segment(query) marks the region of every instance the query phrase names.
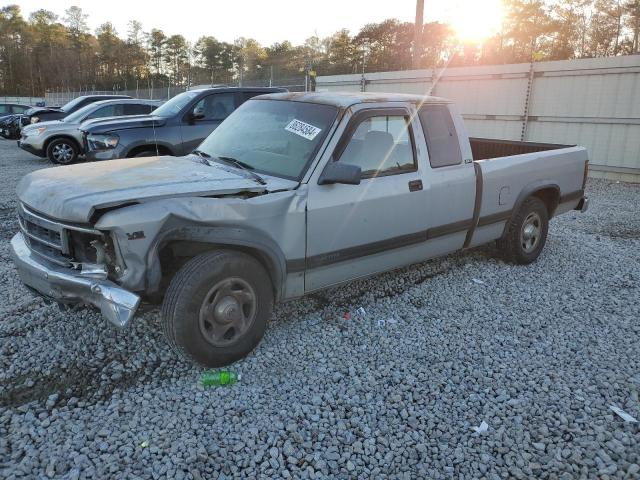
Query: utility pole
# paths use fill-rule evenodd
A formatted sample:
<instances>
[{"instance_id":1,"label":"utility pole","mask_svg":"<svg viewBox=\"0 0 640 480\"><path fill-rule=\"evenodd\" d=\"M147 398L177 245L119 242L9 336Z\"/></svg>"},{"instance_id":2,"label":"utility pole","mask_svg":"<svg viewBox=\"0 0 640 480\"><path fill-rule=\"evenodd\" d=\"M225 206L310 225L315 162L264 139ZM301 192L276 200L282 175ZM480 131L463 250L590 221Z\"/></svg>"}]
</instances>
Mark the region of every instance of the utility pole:
<instances>
[{"instance_id":1,"label":"utility pole","mask_svg":"<svg viewBox=\"0 0 640 480\"><path fill-rule=\"evenodd\" d=\"M423 24L424 4L424 0L416 0L416 11L414 29L414 37L412 53L412 65L414 69L419 68L420 63L420 59L422 51L422 36Z\"/></svg>"}]
</instances>

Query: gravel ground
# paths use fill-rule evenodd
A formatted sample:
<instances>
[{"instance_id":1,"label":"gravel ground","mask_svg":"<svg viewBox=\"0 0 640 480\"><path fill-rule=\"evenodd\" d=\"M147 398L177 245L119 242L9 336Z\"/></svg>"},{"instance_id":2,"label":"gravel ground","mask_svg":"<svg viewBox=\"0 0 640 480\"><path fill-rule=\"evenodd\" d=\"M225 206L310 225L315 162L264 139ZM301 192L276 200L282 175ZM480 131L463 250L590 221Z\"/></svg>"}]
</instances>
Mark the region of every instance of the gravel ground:
<instances>
[{"instance_id":1,"label":"gravel ground","mask_svg":"<svg viewBox=\"0 0 640 480\"><path fill-rule=\"evenodd\" d=\"M14 142L0 140L0 219L1 224L0 259L0 478L183 478L204 479L273 477L282 478L640 478L640 424L625 422L608 408L614 404L640 420L640 248L639 185L591 181L592 210L586 215L570 213L553 221L546 249L537 263L523 268L502 263L491 246L439 259L278 307L266 335L256 352L233 366L243 377L234 387L205 389L197 385L200 371L176 358L161 336L157 309L146 312L124 333L111 328L91 309L61 312L56 306L47 306L22 286L9 258L9 240L16 228L14 188L20 176L48 164L16 148ZM489 426L484 434L472 430L484 420ZM353 312L351 320L341 319L346 310ZM363 306L366 315L354 313Z\"/></svg>"}]
</instances>

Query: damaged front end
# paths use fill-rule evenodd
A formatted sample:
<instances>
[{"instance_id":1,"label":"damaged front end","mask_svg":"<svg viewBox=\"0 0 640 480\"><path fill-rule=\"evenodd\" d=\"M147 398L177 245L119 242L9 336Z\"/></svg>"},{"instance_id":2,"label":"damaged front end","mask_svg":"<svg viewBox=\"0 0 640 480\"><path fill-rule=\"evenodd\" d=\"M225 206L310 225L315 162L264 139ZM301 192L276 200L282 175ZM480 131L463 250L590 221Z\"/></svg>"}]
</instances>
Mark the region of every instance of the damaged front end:
<instances>
[{"instance_id":1,"label":"damaged front end","mask_svg":"<svg viewBox=\"0 0 640 480\"><path fill-rule=\"evenodd\" d=\"M99 308L104 317L118 327L124 327L131 321L140 303L140 297L121 287L109 279L115 277L121 267L116 264L114 248L110 238L98 230L79 226L60 223L47 218L20 204L19 209L20 232L14 236L11 242L13 259L23 282L44 296L64 304L80 303L89 304Z\"/></svg>"}]
</instances>

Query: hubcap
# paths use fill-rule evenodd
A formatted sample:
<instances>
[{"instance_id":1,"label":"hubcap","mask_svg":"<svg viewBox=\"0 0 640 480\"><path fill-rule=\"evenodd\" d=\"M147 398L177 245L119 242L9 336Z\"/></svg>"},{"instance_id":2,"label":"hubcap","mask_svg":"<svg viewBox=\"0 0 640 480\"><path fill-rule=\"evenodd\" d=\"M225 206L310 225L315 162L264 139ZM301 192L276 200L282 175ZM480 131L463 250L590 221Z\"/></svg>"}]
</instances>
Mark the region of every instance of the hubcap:
<instances>
[{"instance_id":1,"label":"hubcap","mask_svg":"<svg viewBox=\"0 0 640 480\"><path fill-rule=\"evenodd\" d=\"M54 158L61 163L66 163L70 161L73 157L73 149L70 145L63 143L56 145L53 149L52 153Z\"/></svg>"},{"instance_id":2,"label":"hubcap","mask_svg":"<svg viewBox=\"0 0 640 480\"><path fill-rule=\"evenodd\" d=\"M252 287L245 281L239 278L229 278L219 282L207 293L200 309L199 322L201 332L208 342L217 347L228 345L236 341L249 330L255 320L256 312L256 296Z\"/></svg>"},{"instance_id":3,"label":"hubcap","mask_svg":"<svg viewBox=\"0 0 640 480\"><path fill-rule=\"evenodd\" d=\"M522 226L520 238L522 247L525 253L530 253L536 249L540 241L542 230L542 222L540 216L535 212L531 212L526 218Z\"/></svg>"}]
</instances>

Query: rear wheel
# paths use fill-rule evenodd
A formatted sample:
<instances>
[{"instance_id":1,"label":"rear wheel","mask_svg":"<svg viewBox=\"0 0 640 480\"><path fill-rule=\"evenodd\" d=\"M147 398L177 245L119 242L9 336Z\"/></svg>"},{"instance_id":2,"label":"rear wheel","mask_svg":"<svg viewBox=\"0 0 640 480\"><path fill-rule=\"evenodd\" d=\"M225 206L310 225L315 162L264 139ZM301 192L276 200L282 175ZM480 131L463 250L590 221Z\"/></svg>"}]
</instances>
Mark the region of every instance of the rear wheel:
<instances>
[{"instance_id":1,"label":"rear wheel","mask_svg":"<svg viewBox=\"0 0 640 480\"><path fill-rule=\"evenodd\" d=\"M227 365L245 356L254 349L263 336L273 308L273 290L268 273L256 259L244 253L232 251L217 251L199 255L186 263L171 281L163 302L161 315L164 331L170 345L178 353L193 362L206 367L217 367Z\"/></svg>"},{"instance_id":2,"label":"rear wheel","mask_svg":"<svg viewBox=\"0 0 640 480\"><path fill-rule=\"evenodd\" d=\"M548 232L549 220L546 205L538 197L529 197L523 203L514 217L509 221L506 234L498 243L498 247L502 250L507 261L520 264L529 264L536 260L544 248Z\"/></svg>"},{"instance_id":3,"label":"rear wheel","mask_svg":"<svg viewBox=\"0 0 640 480\"><path fill-rule=\"evenodd\" d=\"M78 157L78 148L73 141L65 139L57 139L50 143L47 148L47 156L52 163L63 165L68 165L74 163Z\"/></svg>"}]
</instances>

